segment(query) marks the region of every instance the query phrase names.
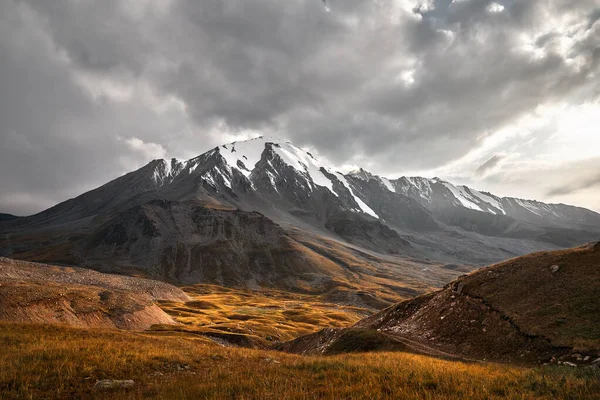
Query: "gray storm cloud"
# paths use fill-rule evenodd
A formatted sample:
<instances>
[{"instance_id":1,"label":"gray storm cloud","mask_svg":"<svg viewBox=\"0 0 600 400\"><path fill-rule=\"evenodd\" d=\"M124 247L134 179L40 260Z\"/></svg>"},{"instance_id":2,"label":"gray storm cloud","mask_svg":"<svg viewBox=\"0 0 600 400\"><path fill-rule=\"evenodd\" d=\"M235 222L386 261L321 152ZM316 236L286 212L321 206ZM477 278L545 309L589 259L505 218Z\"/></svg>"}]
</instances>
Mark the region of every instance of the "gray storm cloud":
<instances>
[{"instance_id":1,"label":"gray storm cloud","mask_svg":"<svg viewBox=\"0 0 600 400\"><path fill-rule=\"evenodd\" d=\"M166 2L0 0L0 87L5 94L0 101L0 177L4 187L0 199L0 211L27 214L89 189L143 163L160 148L170 156L190 155L194 148L198 154L232 135L256 132L285 136L300 146L310 146L336 164L365 163L379 173L394 174L406 169L436 168L461 157L481 144L488 134L534 110L539 104L572 98L578 102L597 101L600 88L593 84L600 70L598 7L594 1L502 0L503 10L484 0L420 2L346 0L335 3L335 12L327 13L328 2L296 0L177 0Z\"/></svg>"},{"instance_id":2,"label":"gray storm cloud","mask_svg":"<svg viewBox=\"0 0 600 400\"><path fill-rule=\"evenodd\" d=\"M489 159L481 165L475 171L477 175L483 175L497 166L505 157L505 156L496 154Z\"/></svg>"},{"instance_id":3,"label":"gray storm cloud","mask_svg":"<svg viewBox=\"0 0 600 400\"><path fill-rule=\"evenodd\" d=\"M549 197L568 194L575 193L582 190L596 187L600 187L600 173L590 178L582 178L576 177L574 181L566 185L562 186L558 186L548 191L547 194Z\"/></svg>"}]
</instances>

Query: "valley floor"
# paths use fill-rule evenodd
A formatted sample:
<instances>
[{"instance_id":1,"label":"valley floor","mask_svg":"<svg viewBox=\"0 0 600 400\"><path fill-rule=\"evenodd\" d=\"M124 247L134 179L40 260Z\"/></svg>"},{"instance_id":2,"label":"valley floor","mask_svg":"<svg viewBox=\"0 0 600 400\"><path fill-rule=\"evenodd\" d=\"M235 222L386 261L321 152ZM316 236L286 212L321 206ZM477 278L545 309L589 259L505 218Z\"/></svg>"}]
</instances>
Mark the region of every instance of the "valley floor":
<instances>
[{"instance_id":1,"label":"valley floor","mask_svg":"<svg viewBox=\"0 0 600 400\"><path fill-rule=\"evenodd\" d=\"M325 357L308 357L270 351L223 347L202 336L180 335L176 332L165 335L108 330L80 329L46 325L0 323L0 399L23 399L118 398L133 399L150 398L173 399L490 399L498 398L523 399L600 399L600 370L589 368L550 367L524 368L505 365L457 362L398 352L342 355ZM134 388L104 391L93 388L96 381L103 379L130 379L134 381Z\"/></svg>"},{"instance_id":2,"label":"valley floor","mask_svg":"<svg viewBox=\"0 0 600 400\"><path fill-rule=\"evenodd\" d=\"M372 314L373 310L348 305L344 306L327 301L326 296L306 295L267 289L256 290L229 288L216 285L199 284L182 288L192 300L187 302L169 301L158 301L159 306L180 325L161 325L150 328L155 332L175 332L192 335L201 335L230 342L234 344L250 345L254 347L269 347L275 343L287 341L303 335L309 334L320 328L337 328L350 326L366 316Z\"/></svg>"}]
</instances>

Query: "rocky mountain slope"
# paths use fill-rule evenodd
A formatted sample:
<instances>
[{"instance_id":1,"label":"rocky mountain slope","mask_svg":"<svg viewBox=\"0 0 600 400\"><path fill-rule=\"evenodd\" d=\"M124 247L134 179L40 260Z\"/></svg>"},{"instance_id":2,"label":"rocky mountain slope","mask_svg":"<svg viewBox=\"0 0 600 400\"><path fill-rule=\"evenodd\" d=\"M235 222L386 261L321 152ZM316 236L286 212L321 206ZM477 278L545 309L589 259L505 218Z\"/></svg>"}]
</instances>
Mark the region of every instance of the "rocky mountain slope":
<instances>
[{"instance_id":1,"label":"rocky mountain slope","mask_svg":"<svg viewBox=\"0 0 600 400\"><path fill-rule=\"evenodd\" d=\"M113 328L136 330L144 330L155 324L174 324L174 320L155 304L155 300L188 301L189 297L181 290L166 283L137 278L105 274L86 269L63 267L0 258L0 321L63 324L80 327Z\"/></svg>"},{"instance_id":2,"label":"rocky mountain slope","mask_svg":"<svg viewBox=\"0 0 600 400\"><path fill-rule=\"evenodd\" d=\"M443 290L418 297L398 304L362 320L349 329L335 330L330 329L297 339L282 346L284 350L309 354L327 354L345 351L354 351L392 349L410 350L434 355L470 359L533 363L565 360L575 363L589 363L600 356L600 242L573 249L530 254L501 263L462 277L448 285Z\"/></svg>"},{"instance_id":3,"label":"rocky mountain slope","mask_svg":"<svg viewBox=\"0 0 600 400\"><path fill-rule=\"evenodd\" d=\"M563 228L567 227L580 229L585 228L592 229L597 228L600 223L600 214L583 208L561 204L548 204L532 200L528 200L511 197L499 197L487 192L481 192L463 185L454 185L437 177L432 179L417 177L403 177L396 179L390 179L374 175L361 169L348 174L354 178L368 182L374 181L379 186L393 192L402 194L413 199L429 210L435 212L451 209L458 209L462 208L492 215L501 215L541 226Z\"/></svg>"},{"instance_id":4,"label":"rocky mountain slope","mask_svg":"<svg viewBox=\"0 0 600 400\"><path fill-rule=\"evenodd\" d=\"M16 219L19 217L10 214L0 213L0 221L7 221Z\"/></svg>"},{"instance_id":5,"label":"rocky mountain slope","mask_svg":"<svg viewBox=\"0 0 600 400\"><path fill-rule=\"evenodd\" d=\"M51 235L46 230L34 236L11 235L14 255L21 259L86 266L101 271L145 276L183 284L210 283L232 287L261 288L276 288L296 292L318 294L338 303L359 305L379 309L399 300L423 293L450 280L461 271L438 263L416 261L395 256L385 257L298 229L284 229L260 213L229 209L208 208L193 200L180 202L163 200L155 200L95 221L91 228L48 239ZM399 245L405 244L395 235L390 240L399 240Z\"/></svg>"},{"instance_id":6,"label":"rocky mountain slope","mask_svg":"<svg viewBox=\"0 0 600 400\"><path fill-rule=\"evenodd\" d=\"M27 260L90 266L108 271L135 272L158 278L187 282L208 282L229 285L268 286L299 290L328 290L341 284L353 286L358 282L370 282L376 290L418 294L432 285L439 285L475 267L534 251L575 245L591 240L600 234L600 215L584 209L500 198L438 180L417 178L385 179L362 171L344 175L321 163L309 153L287 142L261 138L219 146L191 160L155 160L143 167L73 199L68 200L37 215L0 222L0 255Z\"/></svg>"},{"instance_id":7,"label":"rocky mountain slope","mask_svg":"<svg viewBox=\"0 0 600 400\"><path fill-rule=\"evenodd\" d=\"M481 192L466 186L458 186L438 178L429 179L420 177L403 177L393 180L373 175L362 169L349 174L357 184L374 186L409 197L429 211L438 222L470 232L478 233L490 237L527 238L562 246L568 246L587 238L592 239L594 234L599 232L600 222L600 214L584 208L560 204L548 204L536 201L507 197L499 197L487 192Z\"/></svg>"}]
</instances>

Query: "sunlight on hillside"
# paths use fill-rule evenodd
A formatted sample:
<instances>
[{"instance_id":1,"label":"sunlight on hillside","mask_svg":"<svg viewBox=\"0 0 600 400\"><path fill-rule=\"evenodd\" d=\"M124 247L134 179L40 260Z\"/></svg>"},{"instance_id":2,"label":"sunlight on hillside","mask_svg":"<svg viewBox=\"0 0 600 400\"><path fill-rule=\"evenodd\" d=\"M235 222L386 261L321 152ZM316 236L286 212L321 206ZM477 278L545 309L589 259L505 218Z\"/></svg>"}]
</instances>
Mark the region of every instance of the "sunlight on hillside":
<instances>
[{"instance_id":1,"label":"sunlight on hillside","mask_svg":"<svg viewBox=\"0 0 600 400\"><path fill-rule=\"evenodd\" d=\"M304 357L269 351L222 347L205 339L160 338L138 333L95 330L83 330L61 327L1 323L0 328L0 390L3 399L32 398L56 399L60 398L193 399L211 398L220 399L400 399L490 399L519 398L590 399L597 398L600 391L600 372L596 369L573 369L566 367L519 368L504 365L454 362L403 353L378 353L345 355L328 357ZM132 379L135 387L100 393L92 388L99 379Z\"/></svg>"}]
</instances>

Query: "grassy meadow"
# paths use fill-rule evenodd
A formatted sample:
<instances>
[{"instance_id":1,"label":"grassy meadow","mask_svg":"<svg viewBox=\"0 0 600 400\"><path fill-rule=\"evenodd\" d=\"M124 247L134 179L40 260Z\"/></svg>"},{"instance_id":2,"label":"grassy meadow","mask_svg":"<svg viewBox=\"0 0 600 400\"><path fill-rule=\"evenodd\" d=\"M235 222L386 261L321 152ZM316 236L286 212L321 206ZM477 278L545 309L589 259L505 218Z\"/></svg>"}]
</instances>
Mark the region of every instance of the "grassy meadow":
<instances>
[{"instance_id":1,"label":"grassy meadow","mask_svg":"<svg viewBox=\"0 0 600 400\"><path fill-rule=\"evenodd\" d=\"M183 288L193 301L183 302L162 301L157 303L181 326L157 326L154 330L163 332L176 331L180 333L232 335L243 335L256 344L265 347L277 342L290 340L302 335L309 334L320 328L333 327L347 327L373 312L359 307L339 305L322 300L315 296L265 289L258 291L229 288L213 285L196 285Z\"/></svg>"},{"instance_id":2,"label":"grassy meadow","mask_svg":"<svg viewBox=\"0 0 600 400\"><path fill-rule=\"evenodd\" d=\"M600 399L600 373L599 369L559 367L522 368L504 365L454 362L399 352L342 355L326 357L306 357L264 350L222 347L201 336L182 335L160 336L150 333L102 330L89 330L55 326L0 323L0 399L68 399L72 398L143 399L362 399ZM99 379L131 379L135 381L134 388L103 392L92 388Z\"/></svg>"}]
</instances>

